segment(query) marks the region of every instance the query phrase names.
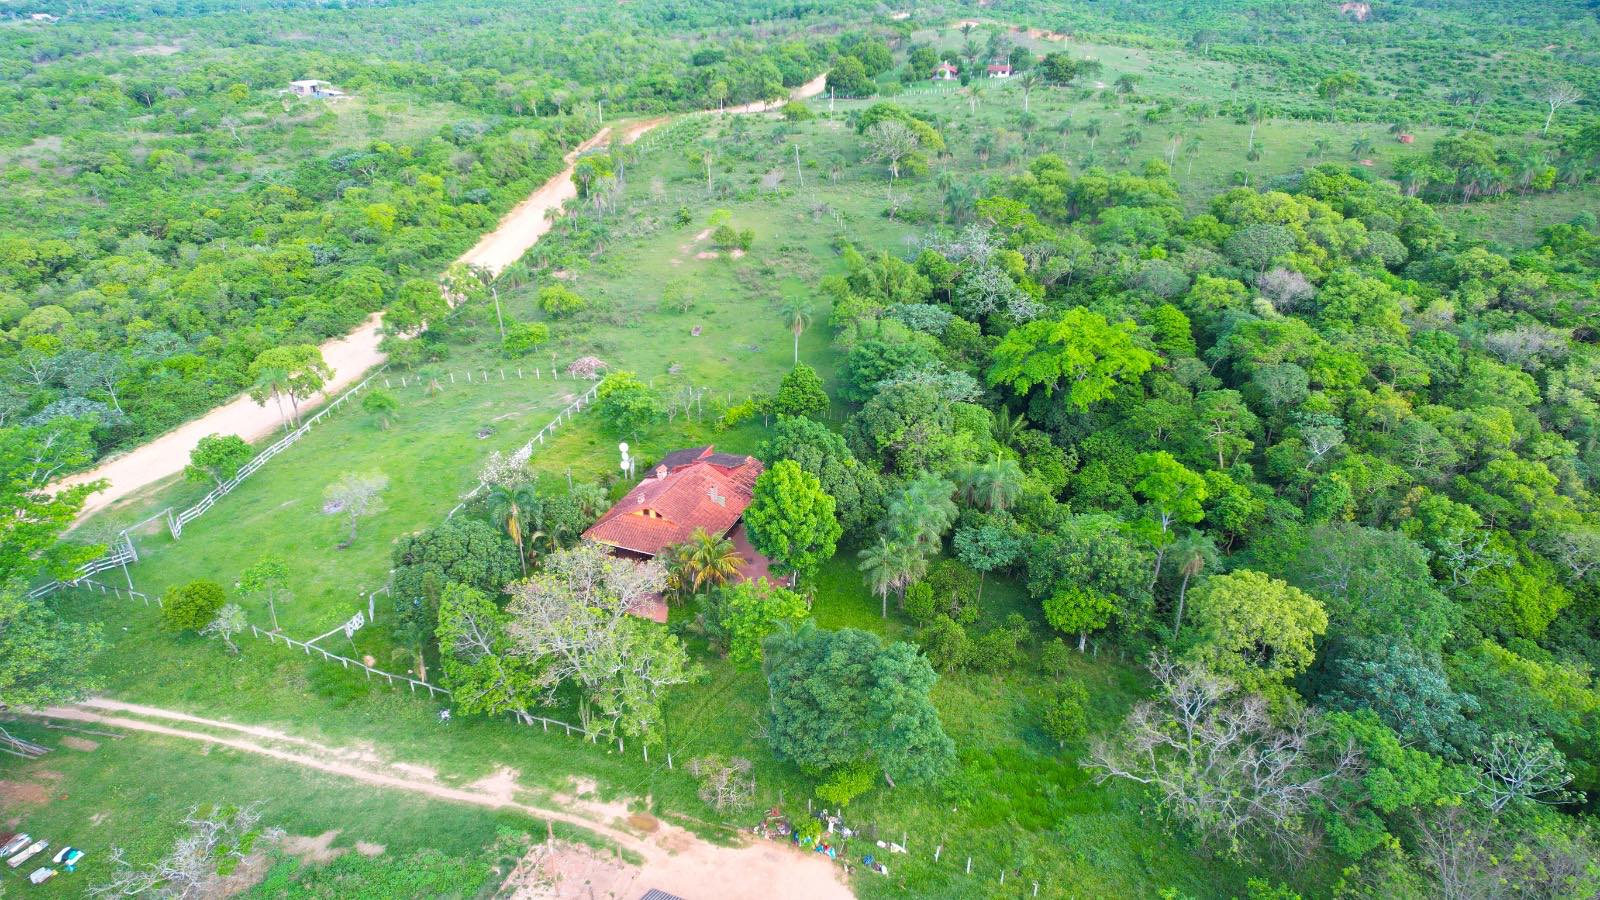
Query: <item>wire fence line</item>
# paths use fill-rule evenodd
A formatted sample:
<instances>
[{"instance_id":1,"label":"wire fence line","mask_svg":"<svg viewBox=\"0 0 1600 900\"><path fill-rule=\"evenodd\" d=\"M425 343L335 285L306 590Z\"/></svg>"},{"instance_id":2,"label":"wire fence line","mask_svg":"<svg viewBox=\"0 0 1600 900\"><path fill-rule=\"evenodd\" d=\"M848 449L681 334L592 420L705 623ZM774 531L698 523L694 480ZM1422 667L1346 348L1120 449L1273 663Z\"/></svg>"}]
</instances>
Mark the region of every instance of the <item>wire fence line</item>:
<instances>
[{"instance_id":1,"label":"wire fence line","mask_svg":"<svg viewBox=\"0 0 1600 900\"><path fill-rule=\"evenodd\" d=\"M560 369L553 365L548 368L519 366L426 372L408 373L397 376L384 376L384 386L389 389L419 387L438 390L450 385L467 384L482 384L520 380L561 380ZM568 375L568 380L574 380L576 376Z\"/></svg>"},{"instance_id":2,"label":"wire fence line","mask_svg":"<svg viewBox=\"0 0 1600 900\"><path fill-rule=\"evenodd\" d=\"M393 686L397 680L408 683L413 694L420 687L427 689L431 698L440 693L448 697L453 695L450 690L404 675L398 675L374 668L361 661L335 654L308 642L299 641L269 630L263 630L252 624L248 627L256 638L267 638L270 644L281 641L288 647L302 649L308 657L314 652L320 654L327 662L339 662L346 670L353 666L363 669L369 680L376 676L387 680L388 685Z\"/></svg>"}]
</instances>

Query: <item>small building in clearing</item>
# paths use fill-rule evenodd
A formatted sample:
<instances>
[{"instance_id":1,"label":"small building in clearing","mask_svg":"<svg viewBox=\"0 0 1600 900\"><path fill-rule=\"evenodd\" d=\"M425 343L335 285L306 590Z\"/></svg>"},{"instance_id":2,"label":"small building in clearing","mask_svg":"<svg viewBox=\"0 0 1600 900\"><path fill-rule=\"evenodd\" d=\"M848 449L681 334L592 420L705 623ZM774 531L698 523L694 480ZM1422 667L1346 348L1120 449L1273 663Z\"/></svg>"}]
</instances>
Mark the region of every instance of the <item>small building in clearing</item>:
<instances>
[{"instance_id":1,"label":"small building in clearing","mask_svg":"<svg viewBox=\"0 0 1600 900\"><path fill-rule=\"evenodd\" d=\"M742 561L738 573L742 580L768 579L771 562L750 544L741 516L752 500L754 486L765 465L754 457L715 452L714 445L669 452L645 477L583 534L583 538L608 546L618 556L640 560L653 559L674 546L685 542L699 529L731 540ZM647 617L664 622L668 611L664 600L657 600L647 612Z\"/></svg>"},{"instance_id":2,"label":"small building in clearing","mask_svg":"<svg viewBox=\"0 0 1600 900\"><path fill-rule=\"evenodd\" d=\"M987 77L992 78L1008 78L1012 76L1013 72L1013 67L1008 63L1002 63L1000 64L991 64L987 66L986 71Z\"/></svg>"},{"instance_id":3,"label":"small building in clearing","mask_svg":"<svg viewBox=\"0 0 1600 900\"><path fill-rule=\"evenodd\" d=\"M934 71L931 80L942 81L957 80L959 72L957 67L947 61L941 61Z\"/></svg>"},{"instance_id":4,"label":"small building in clearing","mask_svg":"<svg viewBox=\"0 0 1600 900\"><path fill-rule=\"evenodd\" d=\"M311 79L290 81L289 92L299 97L336 99L346 96L344 92L333 87L329 82Z\"/></svg>"}]
</instances>

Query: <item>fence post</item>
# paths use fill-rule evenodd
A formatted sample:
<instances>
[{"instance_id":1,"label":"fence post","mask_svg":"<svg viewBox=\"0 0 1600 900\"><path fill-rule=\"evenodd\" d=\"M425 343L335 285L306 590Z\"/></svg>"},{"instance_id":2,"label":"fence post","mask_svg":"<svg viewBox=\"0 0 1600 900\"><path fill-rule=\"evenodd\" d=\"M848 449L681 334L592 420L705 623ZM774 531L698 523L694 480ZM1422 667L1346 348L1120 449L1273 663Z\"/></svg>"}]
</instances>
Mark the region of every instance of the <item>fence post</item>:
<instances>
[{"instance_id":1,"label":"fence post","mask_svg":"<svg viewBox=\"0 0 1600 900\"><path fill-rule=\"evenodd\" d=\"M669 770L673 769L673 761L672 754L668 751L667 759L667 763Z\"/></svg>"},{"instance_id":2,"label":"fence post","mask_svg":"<svg viewBox=\"0 0 1600 900\"><path fill-rule=\"evenodd\" d=\"M970 855L967 859L965 873L970 875L971 869L971 859Z\"/></svg>"}]
</instances>

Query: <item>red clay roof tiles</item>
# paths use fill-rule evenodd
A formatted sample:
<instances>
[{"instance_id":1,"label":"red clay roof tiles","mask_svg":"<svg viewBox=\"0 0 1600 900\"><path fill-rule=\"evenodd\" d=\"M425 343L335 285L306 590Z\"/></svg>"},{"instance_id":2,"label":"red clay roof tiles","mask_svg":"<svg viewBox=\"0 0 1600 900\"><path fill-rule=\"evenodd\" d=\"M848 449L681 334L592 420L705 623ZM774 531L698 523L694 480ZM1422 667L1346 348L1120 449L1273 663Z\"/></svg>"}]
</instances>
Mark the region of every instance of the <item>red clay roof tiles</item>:
<instances>
[{"instance_id":1,"label":"red clay roof tiles","mask_svg":"<svg viewBox=\"0 0 1600 900\"><path fill-rule=\"evenodd\" d=\"M754 483L765 466L753 457L714 453L711 446L669 453L645 478L583 534L586 539L652 556L689 538L698 527L719 536L728 532L738 521L751 499Z\"/></svg>"}]
</instances>

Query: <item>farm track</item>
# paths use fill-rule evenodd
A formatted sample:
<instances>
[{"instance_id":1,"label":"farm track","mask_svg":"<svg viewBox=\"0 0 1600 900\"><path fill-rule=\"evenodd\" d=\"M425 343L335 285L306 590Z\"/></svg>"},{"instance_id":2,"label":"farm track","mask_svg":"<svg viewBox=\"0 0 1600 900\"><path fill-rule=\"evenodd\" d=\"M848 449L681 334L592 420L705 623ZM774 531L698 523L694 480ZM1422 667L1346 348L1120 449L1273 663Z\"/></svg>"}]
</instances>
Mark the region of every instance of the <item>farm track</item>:
<instances>
[{"instance_id":1,"label":"farm track","mask_svg":"<svg viewBox=\"0 0 1600 900\"><path fill-rule=\"evenodd\" d=\"M630 881L633 895L653 887L698 900L848 898L852 896L834 863L816 854L804 853L781 844L758 841L739 847L717 846L684 829L660 821L648 835L613 824L627 819L627 807L576 798L561 798L568 809L555 808L518 797L530 793L499 776L459 788L425 775L426 769L397 762L384 762L371 748L339 749L269 728L215 720L166 709L97 698L72 706L48 708L39 714L49 718L95 724L232 749L381 788L401 791L441 801L519 812L535 819L559 822L590 832L643 859Z\"/></svg>"},{"instance_id":2,"label":"farm track","mask_svg":"<svg viewBox=\"0 0 1600 900\"><path fill-rule=\"evenodd\" d=\"M107 486L89 497L79 514L78 522L139 490L181 472L188 463L190 452L202 437L212 434L235 434L251 442L282 428L283 419L274 407L257 404L247 396L241 396L145 444L101 462L96 468L59 481L56 487L68 487L103 479ZM496 226L456 261L463 264L483 266L496 274L519 259L552 227L555 218L549 214L577 194L571 177L577 157L611 139L612 126L606 126L565 156L567 167L540 186L504 216ZM323 393L329 398L353 385L386 357L377 349L382 336L382 313L373 313L352 333L322 343L322 355L334 372ZM663 116L629 123L621 138L627 144L675 117ZM791 96L799 100L819 94L825 85L825 74L793 90ZM721 115L766 112L778 104L757 103L723 109Z\"/></svg>"}]
</instances>

